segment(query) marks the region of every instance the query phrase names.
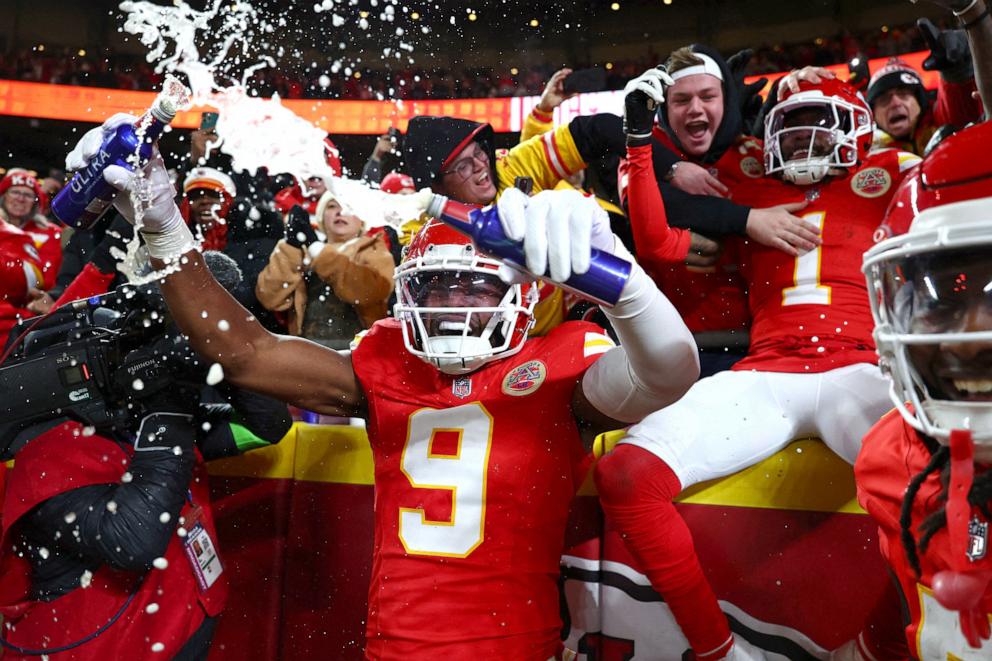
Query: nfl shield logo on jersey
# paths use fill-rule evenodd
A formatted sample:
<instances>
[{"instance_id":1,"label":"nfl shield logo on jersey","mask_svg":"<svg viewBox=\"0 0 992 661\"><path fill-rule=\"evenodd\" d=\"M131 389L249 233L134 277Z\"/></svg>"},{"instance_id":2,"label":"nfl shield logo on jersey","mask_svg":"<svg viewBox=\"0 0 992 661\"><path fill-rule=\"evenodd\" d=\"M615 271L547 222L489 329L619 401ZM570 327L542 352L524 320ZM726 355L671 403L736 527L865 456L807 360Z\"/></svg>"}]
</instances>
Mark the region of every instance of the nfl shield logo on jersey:
<instances>
[{"instance_id":1,"label":"nfl shield logo on jersey","mask_svg":"<svg viewBox=\"0 0 992 661\"><path fill-rule=\"evenodd\" d=\"M457 377L452 384L452 394L459 398L467 398L471 393L472 389L471 378L469 377Z\"/></svg>"},{"instance_id":2,"label":"nfl shield logo on jersey","mask_svg":"<svg viewBox=\"0 0 992 661\"><path fill-rule=\"evenodd\" d=\"M969 541L967 553L968 558L973 562L977 561L985 557L987 551L988 531L988 523L979 521L978 516L973 516L969 524L968 532L969 534Z\"/></svg>"}]
</instances>

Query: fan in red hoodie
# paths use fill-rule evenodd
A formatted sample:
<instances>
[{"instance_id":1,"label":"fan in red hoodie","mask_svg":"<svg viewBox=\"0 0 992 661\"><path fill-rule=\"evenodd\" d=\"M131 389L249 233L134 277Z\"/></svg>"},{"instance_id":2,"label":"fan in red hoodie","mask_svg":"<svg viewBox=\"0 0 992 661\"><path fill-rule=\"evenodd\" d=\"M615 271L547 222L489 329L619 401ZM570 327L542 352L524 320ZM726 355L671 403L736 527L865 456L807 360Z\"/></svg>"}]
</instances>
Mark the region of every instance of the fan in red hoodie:
<instances>
[{"instance_id":1,"label":"fan in red hoodie","mask_svg":"<svg viewBox=\"0 0 992 661\"><path fill-rule=\"evenodd\" d=\"M30 234L0 219L0 347L10 329L21 318L33 316L34 313L26 309L29 298L29 289L40 287L44 278L42 261Z\"/></svg>"}]
</instances>

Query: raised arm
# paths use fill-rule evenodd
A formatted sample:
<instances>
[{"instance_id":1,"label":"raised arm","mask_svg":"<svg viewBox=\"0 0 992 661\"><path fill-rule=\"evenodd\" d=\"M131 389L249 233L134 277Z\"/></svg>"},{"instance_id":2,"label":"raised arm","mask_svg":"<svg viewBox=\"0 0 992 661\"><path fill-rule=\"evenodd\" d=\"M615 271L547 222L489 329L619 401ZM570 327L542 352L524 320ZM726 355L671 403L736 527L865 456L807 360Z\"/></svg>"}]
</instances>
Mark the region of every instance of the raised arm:
<instances>
[{"instance_id":1,"label":"raised arm","mask_svg":"<svg viewBox=\"0 0 992 661\"><path fill-rule=\"evenodd\" d=\"M364 395L352 368L349 355L343 355L308 341L276 335L269 332L216 281L204 263L195 240L175 204L174 191L161 156L156 153L139 177L119 166L108 166L104 172L105 180L123 193L116 196L115 205L124 217L133 223L136 216L129 194L140 186L147 203L139 229L144 237L154 267L169 270L161 286L171 312L180 329L189 336L193 348L204 357L223 367L224 377L235 385L315 411L340 415L355 415L364 409ZM112 131L123 121L134 121L116 116L101 127L88 132L67 157L67 169L81 170L96 153L106 132Z\"/></svg>"},{"instance_id":2,"label":"raised arm","mask_svg":"<svg viewBox=\"0 0 992 661\"><path fill-rule=\"evenodd\" d=\"M193 250L183 253L179 270L169 274L162 283L162 290L177 325L190 338L191 344L197 352L222 366L225 378L237 386L280 399L309 410L334 415L356 415L363 411L365 402L363 393L351 365L350 355L339 353L307 340L274 334L268 331L217 282L207 268L199 251ZM160 260L158 266L166 266Z\"/></svg>"}]
</instances>

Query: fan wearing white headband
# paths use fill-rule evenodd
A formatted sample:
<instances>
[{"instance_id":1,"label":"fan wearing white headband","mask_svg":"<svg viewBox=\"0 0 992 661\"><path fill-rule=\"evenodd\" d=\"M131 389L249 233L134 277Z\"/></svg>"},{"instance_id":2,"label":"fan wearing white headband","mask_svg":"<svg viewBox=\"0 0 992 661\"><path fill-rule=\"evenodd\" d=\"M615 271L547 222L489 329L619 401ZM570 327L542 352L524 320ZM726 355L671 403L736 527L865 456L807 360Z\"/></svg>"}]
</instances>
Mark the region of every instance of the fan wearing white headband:
<instances>
[{"instance_id":1,"label":"fan wearing white headband","mask_svg":"<svg viewBox=\"0 0 992 661\"><path fill-rule=\"evenodd\" d=\"M727 199L734 188L752 183L763 174L761 145L742 134L741 95L737 75L717 51L697 44L674 50L664 66L671 78L664 82L663 100L657 105L657 125L653 122L655 114L645 107L638 113L644 126L638 128L652 149L630 152L620 171L620 195L628 208L639 260L667 293L694 334L709 333L700 344L701 373L705 376L730 367L746 351L748 318L746 298L734 255L738 238L747 237L757 242L796 255L815 246L818 240L815 228L790 213L790 207L750 208ZM660 188L664 199L664 212L673 227L688 229L683 240L666 246L656 238L658 210L653 208L647 215L637 214L637 207L652 193L651 187ZM628 82L627 92L650 84L660 72L655 68ZM731 58L739 69L749 58L748 50ZM729 333L742 340L728 348L726 341ZM641 195L627 191L641 186Z\"/></svg>"},{"instance_id":2,"label":"fan wearing white headband","mask_svg":"<svg viewBox=\"0 0 992 661\"><path fill-rule=\"evenodd\" d=\"M842 458L853 464L863 435L890 407L885 379L876 363L868 291L860 276L861 260L898 185L919 159L893 150L868 155L871 133L870 110L845 83L829 81L817 87L803 81L800 92L781 99L768 116L789 144L805 140L806 149L777 150L787 156L770 163L780 170L784 160L798 175L760 176L732 186L734 199L764 204L791 204L822 227L819 246L796 257L749 241L740 252L752 320L748 355L729 370L699 380L677 403L651 414L629 429L613 451L602 457L596 467L596 483L605 512L641 571L663 599L699 661L762 659L764 654L734 637L696 554L690 529L672 501L689 486L737 472L777 452L797 438L818 437ZM668 199L663 205L652 178L643 184L652 159L641 123L651 103L661 103L662 85L629 84L624 110L630 168L628 197L632 226L657 234L668 210ZM832 148L825 172L815 181L803 180L795 152L802 152L806 162L822 156L814 150L820 133L828 134ZM674 91L687 77L674 81L665 94L668 104L675 104ZM637 253L642 265L645 252L639 243Z\"/></svg>"}]
</instances>

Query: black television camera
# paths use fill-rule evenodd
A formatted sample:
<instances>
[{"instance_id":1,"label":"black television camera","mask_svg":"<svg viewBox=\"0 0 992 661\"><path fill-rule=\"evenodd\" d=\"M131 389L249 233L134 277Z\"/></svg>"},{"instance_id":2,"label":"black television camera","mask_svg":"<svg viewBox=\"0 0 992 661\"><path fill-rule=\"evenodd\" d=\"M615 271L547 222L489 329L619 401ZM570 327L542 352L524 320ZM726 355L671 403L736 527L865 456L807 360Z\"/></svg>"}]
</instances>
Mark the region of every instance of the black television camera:
<instances>
[{"instance_id":1,"label":"black television camera","mask_svg":"<svg viewBox=\"0 0 992 661\"><path fill-rule=\"evenodd\" d=\"M148 412L145 401L169 388L169 396L182 396L187 389L192 394L204 384L209 366L194 352L171 320L163 298L154 285L126 285L104 295L67 304L40 321L27 318L12 329L7 345L17 344L0 369L0 460L10 459L30 439L21 433L38 423L59 418L74 419L100 432L131 428L134 421Z\"/></svg>"}]
</instances>

